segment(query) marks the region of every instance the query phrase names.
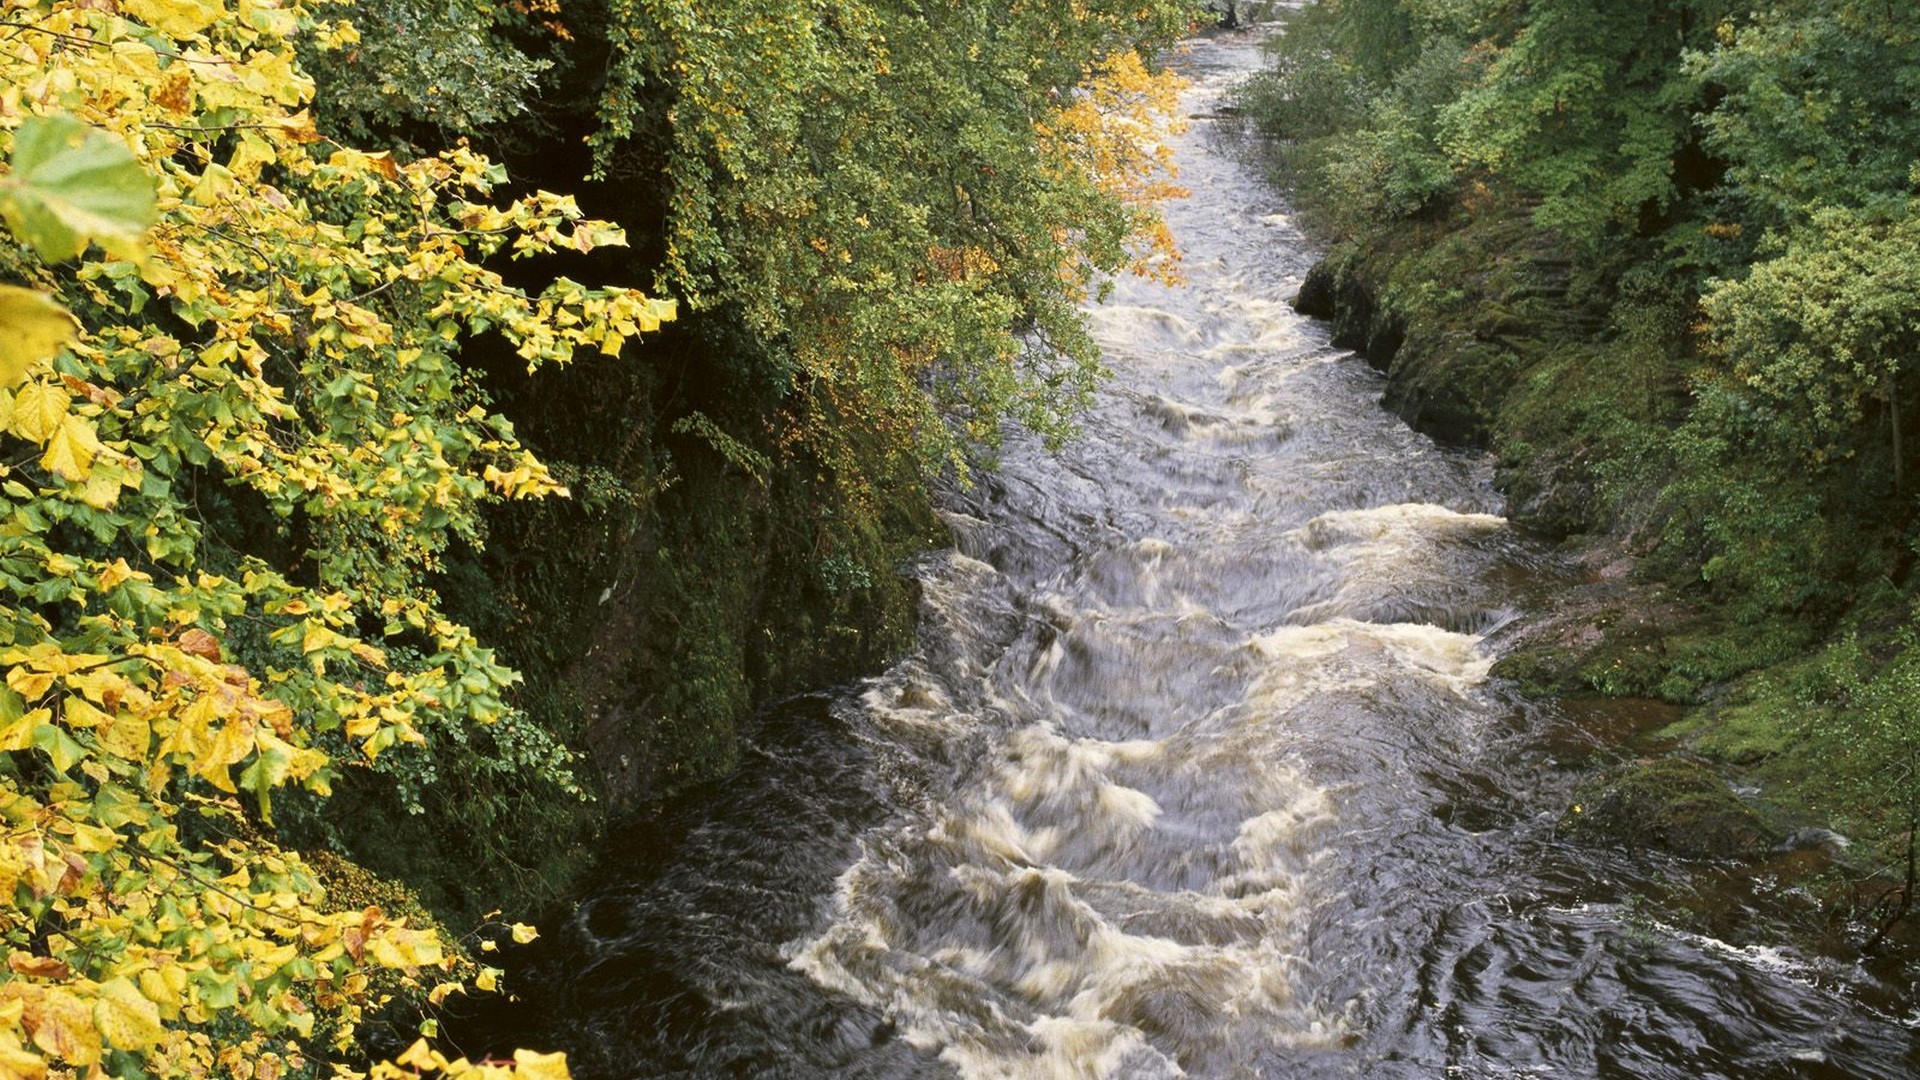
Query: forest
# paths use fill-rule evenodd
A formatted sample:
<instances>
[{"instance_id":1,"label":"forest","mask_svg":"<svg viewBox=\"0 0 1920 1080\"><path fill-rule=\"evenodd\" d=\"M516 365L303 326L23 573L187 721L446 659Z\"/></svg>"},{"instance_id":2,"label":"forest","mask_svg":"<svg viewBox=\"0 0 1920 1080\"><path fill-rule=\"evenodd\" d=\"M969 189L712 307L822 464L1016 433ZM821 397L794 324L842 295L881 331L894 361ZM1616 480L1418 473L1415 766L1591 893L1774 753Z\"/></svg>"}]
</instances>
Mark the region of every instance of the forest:
<instances>
[{"instance_id":1,"label":"forest","mask_svg":"<svg viewBox=\"0 0 1920 1080\"><path fill-rule=\"evenodd\" d=\"M1896 870L1879 899L1896 917L1910 905L1920 801L1920 723L1916 723L1916 399L1920 386L1920 115L1920 35L1899 5L1849 0L1603 4L1574 0L1318 0L1293 13L1267 71L1244 87L1240 104L1269 139L1269 166L1331 251L1302 290L1301 308L1335 319L1338 337L1387 373L1386 404L1440 438L1494 452L1511 517L1551 539L1609 537L1639 558L1640 593L1597 648L1518 651L1499 670L1540 690L1656 697L1692 708L1666 735L1691 755L1764 786L1768 798L1869 841Z\"/></svg>"},{"instance_id":2,"label":"forest","mask_svg":"<svg viewBox=\"0 0 1920 1080\"><path fill-rule=\"evenodd\" d=\"M7 0L0 8L0 490L0 815L7 971L0 973L0 1075L566 1076L561 1054L473 1062L434 1042L443 1006L500 988L499 950L538 935L525 913L557 900L610 820L732 766L735 724L765 697L867 670L912 635L913 592L896 568L935 535L928 484L988 454L1006 422L1061 436L1101 370L1077 307L1113 272L1174 273L1174 254L1152 206L1173 189L1155 145L1176 84L1150 57L1189 28L1195 10L1174 0L835 1L491 0Z\"/></svg>"},{"instance_id":3,"label":"forest","mask_svg":"<svg viewBox=\"0 0 1920 1080\"><path fill-rule=\"evenodd\" d=\"M1180 193L1162 137L1182 119L1165 51L1224 6L1176 0L368 0L0 0L0 816L0 937L0 1076L567 1077L563 1054L467 1060L440 1029L468 1003L512 989L500 957L536 939L610 832L737 767L742 726L766 701L873 672L914 640L917 598L907 561L946 540L931 493L975 476L1012 426L1064 442L1104 374L1083 310L1121 273L1178 281L1181 257L1155 207ZM1495 671L1531 693L1658 699L1688 710L1657 736L1684 764L1759 785L1783 812L1857 837L1885 888L1856 891L1884 931L1909 910L1920 870L1920 579L1920 356L1920 31L1891 0L1314 0L1295 9L1235 107L1262 134L1266 165L1326 251L1298 300L1385 374L1385 405L1446 443L1491 452L1512 520L1574 553L1608 544L1636 560L1595 644L1514 648Z\"/></svg>"}]
</instances>

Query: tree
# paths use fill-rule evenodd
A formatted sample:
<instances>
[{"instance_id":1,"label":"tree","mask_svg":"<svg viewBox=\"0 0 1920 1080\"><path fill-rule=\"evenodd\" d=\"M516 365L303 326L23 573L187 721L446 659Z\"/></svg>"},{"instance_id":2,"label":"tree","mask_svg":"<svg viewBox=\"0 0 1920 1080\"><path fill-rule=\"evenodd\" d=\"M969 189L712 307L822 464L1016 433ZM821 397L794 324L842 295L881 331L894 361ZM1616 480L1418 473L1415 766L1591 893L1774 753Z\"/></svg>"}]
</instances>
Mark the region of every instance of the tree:
<instances>
[{"instance_id":1,"label":"tree","mask_svg":"<svg viewBox=\"0 0 1920 1080\"><path fill-rule=\"evenodd\" d=\"M467 335L499 333L531 364L566 362L580 348L611 354L675 312L632 289L589 289L563 279L534 294L507 285L484 259L621 243L619 232L548 192L495 203L501 170L463 146L407 162L328 141L314 130L292 40L306 33L322 46L351 44L354 29L291 4L134 0L115 5L42 0L7 4L0 49L0 144L11 164L0 180L0 208L15 243L0 250L0 320L35 329L32 347L7 346L0 410L8 459L0 473L0 817L1 934L11 953L0 983L0 1074L26 1077L96 1067L121 1076L228 1071L260 1080L352 1047L365 1015L398 993L428 1005L499 973L465 966L438 930L375 907L342 908L308 860L274 843L275 794L298 788L322 798L341 769L370 767L392 748L477 724L516 729L505 695L516 676L440 611L427 577L451 542L477 543L480 504L560 492L454 360ZM506 1073L512 1068L451 1062L421 1044L375 1075ZM565 753L524 729L507 742L564 785ZM565 1075L558 1057L524 1054L515 1061L530 1079Z\"/></svg>"},{"instance_id":2,"label":"tree","mask_svg":"<svg viewBox=\"0 0 1920 1080\"><path fill-rule=\"evenodd\" d=\"M1870 211L1875 203L1891 200L1897 213L1911 192L1915 145L1920 145L1920 118L1910 106L1920 92L1920 35L1909 20L1895 18L1886 4L1856 0L1791 0L1762 7L1742 20L1721 22L1713 45L1689 56L1688 69L1719 98L1701 119L1706 145L1727 163L1727 189L1741 223L1756 239L1769 230L1804 227L1813 211L1830 205Z\"/></svg>"},{"instance_id":3,"label":"tree","mask_svg":"<svg viewBox=\"0 0 1920 1080\"><path fill-rule=\"evenodd\" d=\"M915 459L929 472L962 462L965 443L994 440L1007 417L1057 436L1086 402L1100 367L1077 306L1105 274L1128 266L1167 265L1151 203L1170 189L1128 178L1165 172L1165 158L1154 150L1171 109L1174 78L1148 69L1134 54L1181 33L1201 9L1187 0L978 0L933 6L887 0L823 3L813 0L614 0L605 17L613 59L601 96L598 160L604 173L667 184L662 285L698 311L730 310L769 348L767 377L789 392L779 440L809 444L830 464L848 452L834 445L836 425L853 422L877 436L882 452ZM1088 110L1090 97L1120 110Z\"/></svg>"},{"instance_id":4,"label":"tree","mask_svg":"<svg viewBox=\"0 0 1920 1080\"><path fill-rule=\"evenodd\" d=\"M1854 455L1863 436L1862 423L1871 408L1885 411L1894 496L1904 497L1905 424L1901 412L1900 380L1920 343L1920 204L1910 203L1892 218L1832 207L1813 212L1809 228L1790 232L1744 278L1718 283L1702 301L1712 324L1712 342L1754 403L1770 420L1765 433L1777 455L1816 469Z\"/></svg>"},{"instance_id":5,"label":"tree","mask_svg":"<svg viewBox=\"0 0 1920 1080\"><path fill-rule=\"evenodd\" d=\"M1444 143L1460 162L1484 169L1542 200L1537 216L1540 224L1591 240L1612 229L1632 233L1669 210L1678 194L1675 162L1693 139L1693 117L1701 91L1679 62L1686 51L1708 45L1728 6L1723 0L1690 0L1624 5L1555 0L1521 7L1499 6L1488 11L1473 59L1480 69L1476 84L1443 112Z\"/></svg>"}]
</instances>

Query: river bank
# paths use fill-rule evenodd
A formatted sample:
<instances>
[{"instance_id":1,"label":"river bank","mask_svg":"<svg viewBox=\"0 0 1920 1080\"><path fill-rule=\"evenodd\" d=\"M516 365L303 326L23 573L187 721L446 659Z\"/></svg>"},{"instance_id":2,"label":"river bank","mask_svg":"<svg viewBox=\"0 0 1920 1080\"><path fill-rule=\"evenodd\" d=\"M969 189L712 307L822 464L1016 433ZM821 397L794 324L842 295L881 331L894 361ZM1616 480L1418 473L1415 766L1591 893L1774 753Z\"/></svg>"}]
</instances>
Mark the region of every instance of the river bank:
<instances>
[{"instance_id":1,"label":"river bank","mask_svg":"<svg viewBox=\"0 0 1920 1080\"><path fill-rule=\"evenodd\" d=\"M1900 624L1898 597L1864 592L1839 615L1759 618L1704 584L1664 498L1683 464L1655 445L1685 409L1692 351L1671 326L1622 335L1614 309L1577 270L1566 240L1532 224L1529 204L1488 198L1450 211L1380 224L1357 236L1319 238L1330 250L1308 273L1294 302L1300 311L1328 322L1335 343L1355 350L1385 378L1381 405L1438 440L1492 452L1508 518L1558 548L1574 571L1540 596L1537 609L1498 634L1495 673L1533 696L1556 698L1586 726L1604 768L1567 809L1568 827L1599 842L1665 850L1815 901L1794 924L1794 939L1837 956L1847 956L1885 927L1910 950L1916 930L1899 918L1909 822L1862 770L1834 716L1851 704L1831 683L1845 651L1890 649Z\"/></svg>"}]
</instances>

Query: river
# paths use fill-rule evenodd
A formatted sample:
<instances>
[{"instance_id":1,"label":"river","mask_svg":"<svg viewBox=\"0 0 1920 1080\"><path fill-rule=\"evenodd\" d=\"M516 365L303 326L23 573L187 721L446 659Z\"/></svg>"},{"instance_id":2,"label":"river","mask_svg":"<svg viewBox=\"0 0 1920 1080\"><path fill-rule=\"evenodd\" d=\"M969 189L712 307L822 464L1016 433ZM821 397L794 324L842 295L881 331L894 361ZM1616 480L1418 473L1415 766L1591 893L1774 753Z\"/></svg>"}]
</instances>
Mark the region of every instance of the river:
<instances>
[{"instance_id":1,"label":"river","mask_svg":"<svg viewBox=\"0 0 1920 1080\"><path fill-rule=\"evenodd\" d=\"M1506 525L1485 457L1442 449L1379 408L1380 378L1287 305L1313 257L1283 206L1210 117L1227 82L1260 63L1250 38L1197 41L1184 59L1195 122L1176 147L1189 197L1167 211L1186 258L1184 286L1125 279L1090 318L1114 372L1076 440L1057 453L1015 436L997 469L945 503L957 548L922 559L922 641L914 654L866 685L788 702L752 732L743 772L608 845L596 890L515 974L523 1005L496 1038L568 1050L579 1077L1117 1078L1895 1077L1920 1075L1912 1025L1845 962L1682 929L1641 895L1674 890L1694 869L1656 855L1576 846L1556 828L1588 760L1569 717L1488 680L1500 629L1544 601L1567 568Z\"/></svg>"}]
</instances>

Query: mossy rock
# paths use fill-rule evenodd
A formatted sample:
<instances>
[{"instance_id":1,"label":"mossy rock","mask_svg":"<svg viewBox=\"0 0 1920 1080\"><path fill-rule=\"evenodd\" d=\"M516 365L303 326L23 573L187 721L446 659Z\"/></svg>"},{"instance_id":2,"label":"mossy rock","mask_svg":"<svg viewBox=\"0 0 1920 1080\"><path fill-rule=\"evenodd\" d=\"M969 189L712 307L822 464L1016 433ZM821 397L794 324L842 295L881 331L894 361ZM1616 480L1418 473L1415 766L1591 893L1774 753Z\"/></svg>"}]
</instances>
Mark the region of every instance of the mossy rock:
<instances>
[{"instance_id":1,"label":"mossy rock","mask_svg":"<svg viewBox=\"0 0 1920 1080\"><path fill-rule=\"evenodd\" d=\"M1692 858L1726 859L1749 857L1769 850L1779 839L1779 835L1709 767L1686 758L1670 757L1626 764L1582 785L1562 822L1566 831L1579 839L1634 848L1650 848Z\"/></svg>"}]
</instances>

